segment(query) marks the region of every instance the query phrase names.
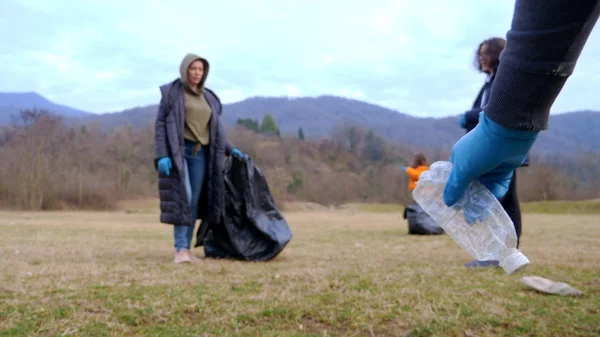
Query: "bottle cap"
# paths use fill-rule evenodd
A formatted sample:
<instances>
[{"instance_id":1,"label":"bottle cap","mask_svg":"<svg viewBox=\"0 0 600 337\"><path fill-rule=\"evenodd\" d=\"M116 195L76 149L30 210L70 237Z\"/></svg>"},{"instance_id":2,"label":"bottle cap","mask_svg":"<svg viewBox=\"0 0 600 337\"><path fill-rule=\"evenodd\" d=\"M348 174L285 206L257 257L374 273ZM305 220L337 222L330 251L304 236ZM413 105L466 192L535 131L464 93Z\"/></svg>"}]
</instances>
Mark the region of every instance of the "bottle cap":
<instances>
[{"instance_id":1,"label":"bottle cap","mask_svg":"<svg viewBox=\"0 0 600 337\"><path fill-rule=\"evenodd\" d=\"M500 261L500 265L508 275L510 275L516 272L520 271L528 265L529 261L525 255L519 251L516 251L506 257Z\"/></svg>"}]
</instances>

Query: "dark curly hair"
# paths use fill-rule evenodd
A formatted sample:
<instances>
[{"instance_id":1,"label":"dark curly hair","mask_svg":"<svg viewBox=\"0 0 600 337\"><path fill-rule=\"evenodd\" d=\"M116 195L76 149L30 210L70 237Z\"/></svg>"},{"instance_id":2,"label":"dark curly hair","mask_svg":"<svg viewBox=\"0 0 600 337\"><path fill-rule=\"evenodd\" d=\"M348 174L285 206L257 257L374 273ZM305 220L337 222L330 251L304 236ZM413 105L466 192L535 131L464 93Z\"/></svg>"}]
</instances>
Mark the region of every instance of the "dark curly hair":
<instances>
[{"instance_id":1,"label":"dark curly hair","mask_svg":"<svg viewBox=\"0 0 600 337\"><path fill-rule=\"evenodd\" d=\"M420 166L425 166L429 165L424 154L422 153L417 153L414 158L412 166L414 168L416 168Z\"/></svg>"},{"instance_id":2,"label":"dark curly hair","mask_svg":"<svg viewBox=\"0 0 600 337\"><path fill-rule=\"evenodd\" d=\"M487 52L487 56L491 59L491 64L494 69L498 67L500 60L500 53L504 50L506 42L505 39L498 37L492 37L481 42L475 52L474 64L475 68L481 72L485 72L481 67L479 59L481 47L486 44L488 48Z\"/></svg>"}]
</instances>

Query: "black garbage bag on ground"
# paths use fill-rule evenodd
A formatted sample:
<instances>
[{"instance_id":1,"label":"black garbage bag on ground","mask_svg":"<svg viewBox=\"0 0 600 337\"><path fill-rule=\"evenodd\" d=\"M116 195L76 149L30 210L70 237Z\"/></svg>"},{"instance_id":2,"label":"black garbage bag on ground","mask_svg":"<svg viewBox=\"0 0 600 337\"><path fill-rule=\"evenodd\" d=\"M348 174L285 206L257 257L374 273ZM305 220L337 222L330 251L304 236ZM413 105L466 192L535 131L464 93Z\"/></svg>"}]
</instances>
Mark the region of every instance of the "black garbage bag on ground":
<instances>
[{"instance_id":1,"label":"black garbage bag on ground","mask_svg":"<svg viewBox=\"0 0 600 337\"><path fill-rule=\"evenodd\" d=\"M223 211L220 224L213 224L209 225L203 221L197 233L195 247L204 246L205 256L215 258L228 258L252 261L264 261L271 260L281 252L291 239L292 234L288 224L275 204L264 176L259 169L250 158L232 158L227 159L224 172L225 187Z\"/></svg>"},{"instance_id":2,"label":"black garbage bag on ground","mask_svg":"<svg viewBox=\"0 0 600 337\"><path fill-rule=\"evenodd\" d=\"M408 219L408 234L426 235L430 235L443 234L444 232L443 228L438 225L419 205L415 203L407 206L404 211L403 219Z\"/></svg>"}]
</instances>

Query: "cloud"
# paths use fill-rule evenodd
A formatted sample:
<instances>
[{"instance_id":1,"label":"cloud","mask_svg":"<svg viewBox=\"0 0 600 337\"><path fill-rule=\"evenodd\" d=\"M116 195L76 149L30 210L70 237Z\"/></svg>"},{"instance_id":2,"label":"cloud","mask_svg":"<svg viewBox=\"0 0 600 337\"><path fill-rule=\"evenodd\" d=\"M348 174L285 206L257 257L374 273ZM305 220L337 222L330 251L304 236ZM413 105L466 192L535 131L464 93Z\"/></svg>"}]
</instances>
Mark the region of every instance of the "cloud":
<instances>
[{"instance_id":1,"label":"cloud","mask_svg":"<svg viewBox=\"0 0 600 337\"><path fill-rule=\"evenodd\" d=\"M333 94L364 100L415 115L426 116L456 115L468 109L485 78L472 67L473 52L480 41L491 36L505 36L512 17L513 1L499 2L492 6L479 0L418 2L397 0L347 3L341 0L242 1L226 0L201 3L196 0L171 2L152 0L111 1L89 0L83 3L74 0L50 1L5 0L2 4L3 16L0 20L0 73L0 91L36 91L60 103L93 112L104 112L158 102L160 85L179 77L179 62L188 51L198 53L210 60L211 67L207 85L218 93L223 102L235 102L251 96L291 96ZM595 29L581 57L578 67L554 105L553 111L566 111L589 108L600 109L600 96L591 93L598 84L600 69L596 61L600 56L600 35Z\"/></svg>"},{"instance_id":2,"label":"cloud","mask_svg":"<svg viewBox=\"0 0 600 337\"><path fill-rule=\"evenodd\" d=\"M375 33L380 33L387 34L392 33L396 24L398 18L401 14L402 10L406 8L405 3L401 1L389 1L385 6L377 8L372 11L368 14L368 19L367 21L371 30Z\"/></svg>"},{"instance_id":3,"label":"cloud","mask_svg":"<svg viewBox=\"0 0 600 337\"><path fill-rule=\"evenodd\" d=\"M297 86L289 84L283 85L283 87L286 94L286 96L292 97L297 96L301 96L302 92L301 91Z\"/></svg>"},{"instance_id":4,"label":"cloud","mask_svg":"<svg viewBox=\"0 0 600 337\"><path fill-rule=\"evenodd\" d=\"M234 102L242 100L247 97L240 89L227 89L220 91L219 95L220 95L221 100L225 102Z\"/></svg>"},{"instance_id":5,"label":"cloud","mask_svg":"<svg viewBox=\"0 0 600 337\"><path fill-rule=\"evenodd\" d=\"M323 65L326 65L331 64L335 62L335 59L332 57L328 55L322 55L321 57L321 61Z\"/></svg>"}]
</instances>

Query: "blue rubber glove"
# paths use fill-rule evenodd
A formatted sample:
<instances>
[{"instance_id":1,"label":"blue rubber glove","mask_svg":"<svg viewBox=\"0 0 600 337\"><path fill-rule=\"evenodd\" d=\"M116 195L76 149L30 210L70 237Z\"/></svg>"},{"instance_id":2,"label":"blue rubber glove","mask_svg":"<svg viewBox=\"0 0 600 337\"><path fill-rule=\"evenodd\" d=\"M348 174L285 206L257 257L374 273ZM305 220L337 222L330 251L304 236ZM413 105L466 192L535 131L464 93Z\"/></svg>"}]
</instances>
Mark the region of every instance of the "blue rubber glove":
<instances>
[{"instance_id":1,"label":"blue rubber glove","mask_svg":"<svg viewBox=\"0 0 600 337\"><path fill-rule=\"evenodd\" d=\"M406 171L407 167L408 166L402 166L401 169L402 171Z\"/></svg>"},{"instance_id":2,"label":"blue rubber glove","mask_svg":"<svg viewBox=\"0 0 600 337\"><path fill-rule=\"evenodd\" d=\"M444 201L447 206L452 206L460 199L471 181L478 180L492 192L497 199L501 198L506 194L514 170L521 166L540 131L526 131L506 128L489 119L481 111L478 125L470 132L461 138L454 146L449 160L454 164L444 192Z\"/></svg>"},{"instance_id":3,"label":"blue rubber glove","mask_svg":"<svg viewBox=\"0 0 600 337\"><path fill-rule=\"evenodd\" d=\"M158 160L158 166L159 172L160 172L168 176L170 175L170 171L172 167L172 162L170 158L168 157L163 157Z\"/></svg>"},{"instance_id":4,"label":"blue rubber glove","mask_svg":"<svg viewBox=\"0 0 600 337\"><path fill-rule=\"evenodd\" d=\"M462 114L461 116L460 114L459 120L459 124L462 128L466 128L467 127L466 118L466 114Z\"/></svg>"},{"instance_id":5,"label":"blue rubber glove","mask_svg":"<svg viewBox=\"0 0 600 337\"><path fill-rule=\"evenodd\" d=\"M244 156L244 155L239 149L235 148L234 148L231 153L233 157L240 158Z\"/></svg>"}]
</instances>

